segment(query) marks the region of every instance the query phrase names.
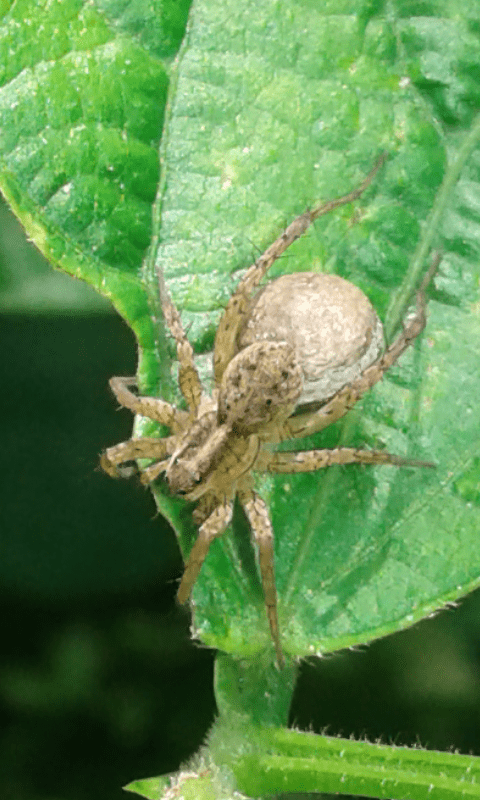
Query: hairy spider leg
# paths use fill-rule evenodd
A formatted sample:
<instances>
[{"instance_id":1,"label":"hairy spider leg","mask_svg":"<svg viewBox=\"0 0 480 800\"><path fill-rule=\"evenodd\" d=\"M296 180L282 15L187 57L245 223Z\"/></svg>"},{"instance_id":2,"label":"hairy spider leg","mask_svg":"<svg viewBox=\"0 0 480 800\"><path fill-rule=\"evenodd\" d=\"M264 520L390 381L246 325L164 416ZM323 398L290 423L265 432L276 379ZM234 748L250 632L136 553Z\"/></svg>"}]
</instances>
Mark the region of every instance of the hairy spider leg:
<instances>
[{"instance_id":1,"label":"hairy spider leg","mask_svg":"<svg viewBox=\"0 0 480 800\"><path fill-rule=\"evenodd\" d=\"M278 666L280 670L284 665L284 658L280 641L277 606L277 596L274 569L274 533L267 506L261 497L251 490L238 490L238 496L247 516L257 546L259 563L266 609L272 640L274 644Z\"/></svg>"},{"instance_id":2,"label":"hairy spider leg","mask_svg":"<svg viewBox=\"0 0 480 800\"><path fill-rule=\"evenodd\" d=\"M124 463L134 461L140 458L157 459L163 459L172 449L174 437L169 437L162 439L151 437L145 437L131 439L109 448L102 455L100 461L101 467L112 477L129 477L137 472L137 469L125 468L119 471L118 466ZM145 471L142 474L142 481Z\"/></svg>"},{"instance_id":3,"label":"hairy spider leg","mask_svg":"<svg viewBox=\"0 0 480 800\"><path fill-rule=\"evenodd\" d=\"M137 384L137 379L134 377L112 377L109 382L110 387L120 405L132 411L133 413L145 416L166 426L175 431L182 429L185 425L188 418L187 414L169 403L159 398L147 396L137 396L126 387Z\"/></svg>"},{"instance_id":4,"label":"hairy spider leg","mask_svg":"<svg viewBox=\"0 0 480 800\"><path fill-rule=\"evenodd\" d=\"M359 198L367 188L386 159L388 154L383 152L370 172L358 187L342 197L325 202L311 211L307 211L295 219L284 231L249 268L240 282L236 290L229 300L218 326L215 342L214 355L214 364L215 382L218 386L228 364L235 355L235 343L239 327L248 310L252 293L273 263L285 252L290 245L304 234L313 221L339 207L352 202Z\"/></svg>"},{"instance_id":5,"label":"hairy spider leg","mask_svg":"<svg viewBox=\"0 0 480 800\"><path fill-rule=\"evenodd\" d=\"M193 349L184 331L179 312L172 302L167 290L163 274L158 267L157 273L161 303L165 321L176 342L177 352L177 357L179 364L179 387L192 415L195 416L203 394L203 388L194 362Z\"/></svg>"},{"instance_id":6,"label":"hairy spider leg","mask_svg":"<svg viewBox=\"0 0 480 800\"><path fill-rule=\"evenodd\" d=\"M218 505L203 523L199 527L198 533L186 563L184 571L177 593L177 600L182 604L186 602L197 579L211 544L213 540L224 533L232 518L232 513L233 503L230 501Z\"/></svg>"},{"instance_id":7,"label":"hairy spider leg","mask_svg":"<svg viewBox=\"0 0 480 800\"><path fill-rule=\"evenodd\" d=\"M147 396L137 396L127 388L131 385L136 385L137 381L135 377L112 377L109 382L110 387L119 403L134 413L147 417L168 427L176 434L185 428L188 420L188 414L161 399ZM111 477L129 477L138 470L127 468L119 471L118 466L123 463L141 458L163 458L172 452L173 442L173 436L162 439L151 437L143 437L129 440L107 449L102 455L100 461L101 466Z\"/></svg>"},{"instance_id":8,"label":"hairy spider leg","mask_svg":"<svg viewBox=\"0 0 480 800\"><path fill-rule=\"evenodd\" d=\"M254 464L254 469L258 472L283 473L299 473L315 471L335 465L356 463L376 465L386 465L435 468L436 465L431 462L405 458L382 451L370 450L363 450L356 448L343 447L334 449L317 449L306 451L285 451L274 453L268 453L264 451L258 465Z\"/></svg>"},{"instance_id":9,"label":"hairy spider leg","mask_svg":"<svg viewBox=\"0 0 480 800\"><path fill-rule=\"evenodd\" d=\"M416 308L415 312L398 337L379 359L372 364L354 381L341 388L329 401L316 411L297 415L289 418L277 431L278 437L273 440L279 442L294 438L304 438L325 428L345 415L369 389L373 387L391 367L405 350L419 335L424 329L426 322L426 298L425 291L428 284L437 270L441 257L440 253L435 253L430 267L423 279L416 296Z\"/></svg>"}]
</instances>

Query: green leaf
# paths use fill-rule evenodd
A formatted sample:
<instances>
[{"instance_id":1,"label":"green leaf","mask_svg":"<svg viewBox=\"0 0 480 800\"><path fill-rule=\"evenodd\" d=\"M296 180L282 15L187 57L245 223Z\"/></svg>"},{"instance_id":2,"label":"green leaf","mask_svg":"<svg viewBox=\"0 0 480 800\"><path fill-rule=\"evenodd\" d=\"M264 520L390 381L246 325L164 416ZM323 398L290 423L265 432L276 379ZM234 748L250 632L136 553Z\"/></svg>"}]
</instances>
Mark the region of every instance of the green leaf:
<instances>
[{"instance_id":1,"label":"green leaf","mask_svg":"<svg viewBox=\"0 0 480 800\"><path fill-rule=\"evenodd\" d=\"M429 2L421 7L391 2L387 15L379 4L361 0L315 2L204 0L194 3L188 31L174 69L162 58L172 53L173 30L154 32L148 4L53 2L39 6L25 0L6 12L0 28L0 186L37 245L56 265L96 286L129 321L139 341L141 390L179 397L170 373L154 269L161 266L198 355L202 375L208 376L210 351L221 310L245 268L297 214L318 201L344 193L361 180L382 150L390 152L388 161L364 199L325 218L290 249L271 274L301 270L334 271L353 281L369 295L382 318L398 322L431 243L444 249L443 263L430 295L428 328L422 340L349 416L348 421L299 446L367 445L437 462L436 471L351 466L303 476L284 476L259 481L258 488L270 504L276 537L276 566L282 641L287 654L299 656L362 642L405 626L477 585L480 576L477 400L480 388L475 345L479 335L478 294L480 171L474 116L478 87L476 29L480 17L476 4ZM196 630L204 642L238 656L254 655L270 644L261 590L245 519L237 508L232 530L213 544L194 592ZM190 508L158 487L155 491L161 511L175 524L186 555L195 534ZM453 192L454 159L472 128L463 160L474 151ZM168 77L171 91L160 153L163 172L157 196L158 156Z\"/></svg>"},{"instance_id":2,"label":"green leaf","mask_svg":"<svg viewBox=\"0 0 480 800\"><path fill-rule=\"evenodd\" d=\"M158 148L162 132L170 66L168 59L178 50L191 0L155 0L148 2L61 0L40 3L29 0L20 0L4 8L0 28L0 188L37 247L53 264L74 276L85 279L114 304L135 330L148 373L158 374L157 329L151 318L140 273L143 256L151 241L152 209L159 178Z\"/></svg>"},{"instance_id":3,"label":"green leaf","mask_svg":"<svg viewBox=\"0 0 480 800\"><path fill-rule=\"evenodd\" d=\"M450 178L439 198L436 217L430 215L446 169L446 140L412 82L415 65L410 53L396 44L413 20L387 20L360 2L337 7L262 3L250 7L247 45L233 4L220 15L215 3L195 6L189 38L182 54L164 149L165 185L153 258L164 270L198 353L208 353L221 309L253 255L252 241L261 251L291 218L316 201L343 193L360 181L383 148L391 158L358 209L346 209L320 221L273 270L274 274L309 269L335 271L360 285L385 317L390 302L397 326L432 243L447 249L429 309L429 325L421 346L402 357L402 363L354 412L342 436L342 425L302 444L306 447L355 443L429 459L439 464L436 472L356 467L334 468L323 474L278 477L258 482L259 491L269 500L276 537L276 569L283 645L291 655L303 655L359 643L405 626L477 585L480 566L476 544L480 510L454 492L452 480L469 470L479 451L476 416L465 411L473 406L479 390L474 342L478 333L478 316L470 312L478 297L475 256L478 249L478 173L473 164L461 216ZM262 597L244 520L238 511L231 534L213 544L194 593L196 633L207 643L234 654L254 654L269 640ZM182 540L188 553L192 535L188 528ZM465 219L474 216L465 240ZM401 287L399 305L392 293Z\"/></svg>"},{"instance_id":4,"label":"green leaf","mask_svg":"<svg viewBox=\"0 0 480 800\"><path fill-rule=\"evenodd\" d=\"M138 779L123 787L127 791L149 799L147 800L158 800L161 796L161 792L168 789L168 780L164 777L159 777L157 778Z\"/></svg>"}]
</instances>

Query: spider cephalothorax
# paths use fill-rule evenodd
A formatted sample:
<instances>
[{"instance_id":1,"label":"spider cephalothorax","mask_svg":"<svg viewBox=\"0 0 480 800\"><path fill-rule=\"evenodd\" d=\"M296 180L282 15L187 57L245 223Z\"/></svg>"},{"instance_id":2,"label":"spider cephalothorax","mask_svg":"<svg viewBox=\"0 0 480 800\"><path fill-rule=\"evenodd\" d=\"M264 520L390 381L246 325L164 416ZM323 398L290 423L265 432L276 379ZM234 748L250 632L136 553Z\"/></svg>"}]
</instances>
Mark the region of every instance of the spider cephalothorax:
<instances>
[{"instance_id":1,"label":"spider cephalothorax","mask_svg":"<svg viewBox=\"0 0 480 800\"><path fill-rule=\"evenodd\" d=\"M187 601L213 539L222 534L230 523L234 499L238 497L248 519L258 550L259 564L271 634L279 666L284 664L277 615L277 599L274 574L273 530L266 504L253 488L252 472L288 473L313 471L335 464L356 463L431 466L427 463L409 460L385 452L344 448L274 452L270 444L311 435L342 417L384 374L425 326L425 288L438 263L437 259L417 292L416 309L393 344L381 355L376 351L363 362L361 372L339 388L334 388L320 408L293 414L302 391L305 372L295 342L269 340L269 329L263 330L257 342L244 337L256 298L255 291L269 268L315 219L339 206L357 199L369 184L383 161L383 156L358 189L341 198L326 203L298 217L247 271L228 303L217 330L214 353L215 384L211 397L204 390L193 360L193 351L182 326L179 314L169 297L161 275L159 275L160 294L165 321L176 342L179 365L179 385L189 410L182 410L158 398L137 396L127 387L135 382L135 378L111 378L110 385L120 403L135 412L168 426L172 434L163 439L148 437L133 439L110 448L102 456L101 465L112 476L132 474L119 465L142 458L153 462L141 471L141 482L148 483L164 473L171 492L197 502L194 517L199 526L197 537L186 564L177 595L180 602ZM304 283L319 277L313 273L302 273Z\"/></svg>"}]
</instances>

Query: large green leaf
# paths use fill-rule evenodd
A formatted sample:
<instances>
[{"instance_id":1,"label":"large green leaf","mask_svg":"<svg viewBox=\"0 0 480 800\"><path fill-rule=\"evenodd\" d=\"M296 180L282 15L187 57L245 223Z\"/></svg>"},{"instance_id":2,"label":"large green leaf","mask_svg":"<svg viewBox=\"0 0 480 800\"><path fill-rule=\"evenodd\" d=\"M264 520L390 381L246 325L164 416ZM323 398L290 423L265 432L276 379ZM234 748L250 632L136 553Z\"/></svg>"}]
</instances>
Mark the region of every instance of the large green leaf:
<instances>
[{"instance_id":1,"label":"large green leaf","mask_svg":"<svg viewBox=\"0 0 480 800\"><path fill-rule=\"evenodd\" d=\"M154 259L163 269L200 353L210 346L215 322L240 273L252 257L252 241L262 250L288 221L315 200L343 193L362 178L381 149L390 151L390 160L365 201L322 222L282 260L275 272L325 268L352 279L366 291L384 315L394 288L412 283L409 268L424 233L432 236L426 222L445 170L444 140L404 68L413 60L397 43L414 25L414 21L386 21L358 3L338 5L287 4L267 3L250 7L247 43L233 3L220 14L217 5L197 5L180 63L165 147L165 182ZM257 484L271 506L276 536L276 566L284 649L297 655L353 644L402 627L477 584L480 568L476 545L479 510L455 489L459 477L473 468L479 451L476 415L462 413L477 397L475 334L479 321L467 313L476 296L472 260L448 242L423 348L405 355L400 366L352 416L342 441L385 446L394 451L433 459L438 465L436 472L353 467L331 469L328 473L274 478ZM239 512L232 536L214 543L194 593L196 628L203 640L233 653L255 652L268 637L260 589L252 555L246 547L247 529ZM314 439L317 446L337 444L341 434L338 428ZM265 34L266 18L277 37ZM456 226L452 212L442 224Z\"/></svg>"},{"instance_id":2,"label":"large green leaf","mask_svg":"<svg viewBox=\"0 0 480 800\"><path fill-rule=\"evenodd\" d=\"M157 157L168 68L147 24L138 33L119 12L127 4L70 2L41 4L44 21L40 25L38 3L16 3L3 19L0 125L1 187L36 242L57 265L93 284L114 302L136 332L142 355L140 375L143 390L177 395L169 372L154 270L160 264L207 376L214 332L221 310L243 270L295 215L322 199L341 194L360 181L383 149L390 159L362 201L318 222L275 268L275 274L309 269L335 271L364 288L391 329L398 324L430 243L443 245L445 255L430 299L428 328L422 341L350 415L345 427L338 426L313 439L316 447L355 442L436 461L437 470L345 467L305 476L286 476L260 481L258 487L270 504L276 536L276 563L283 645L292 656L330 650L399 629L479 584L480 551L478 547L480 451L478 439L478 211L480 207L480 159L475 150L454 193L454 158L471 126L478 89L478 12L475 5L439 2L378 4L360 0L325 2L274 0L196 2L170 85L170 99L161 148L162 178L156 201ZM232 530L213 545L194 592L196 630L205 642L237 655L259 652L270 642L260 586L244 518L238 509ZM157 488L160 509L174 522L186 554L194 536L190 508ZM39 34L34 43L28 37L33 10ZM446 174L448 190L438 191ZM469 139L462 158L474 147Z\"/></svg>"},{"instance_id":3,"label":"large green leaf","mask_svg":"<svg viewBox=\"0 0 480 800\"><path fill-rule=\"evenodd\" d=\"M0 188L38 248L57 267L86 280L111 301L135 329L149 374L157 375L158 359L155 349L158 332L151 319L140 273L142 259L151 239L152 213L159 177L158 149L163 127L170 61L180 45L191 0L161 0L128 2L60 0L38 2L19 0L0 4Z\"/></svg>"}]
</instances>

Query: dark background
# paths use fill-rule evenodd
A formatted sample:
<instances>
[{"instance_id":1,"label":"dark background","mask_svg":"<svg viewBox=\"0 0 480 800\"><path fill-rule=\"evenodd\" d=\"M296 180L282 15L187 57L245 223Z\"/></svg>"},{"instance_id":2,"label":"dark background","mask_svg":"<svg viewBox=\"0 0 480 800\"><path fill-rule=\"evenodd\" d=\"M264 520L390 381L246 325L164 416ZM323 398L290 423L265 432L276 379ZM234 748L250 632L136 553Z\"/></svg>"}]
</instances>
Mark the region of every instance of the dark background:
<instances>
[{"instance_id":1,"label":"dark background","mask_svg":"<svg viewBox=\"0 0 480 800\"><path fill-rule=\"evenodd\" d=\"M88 798L92 800L119 800L125 796L120 787L129 781L174 770L201 745L215 712L212 684L213 653L189 641L189 614L175 605L175 590L182 563L173 533L157 514L150 494L134 481L115 482L97 469L100 450L130 437L132 419L127 411L118 411L107 385L110 376L134 374L136 363L135 342L127 326L84 286L51 271L25 239L21 230L2 206L0 210L1 473L0 594L0 796L5 800ZM480 596L477 592L453 608L406 631L366 647L303 664L291 712L291 723L300 728L403 744L480 754Z\"/></svg>"}]
</instances>

